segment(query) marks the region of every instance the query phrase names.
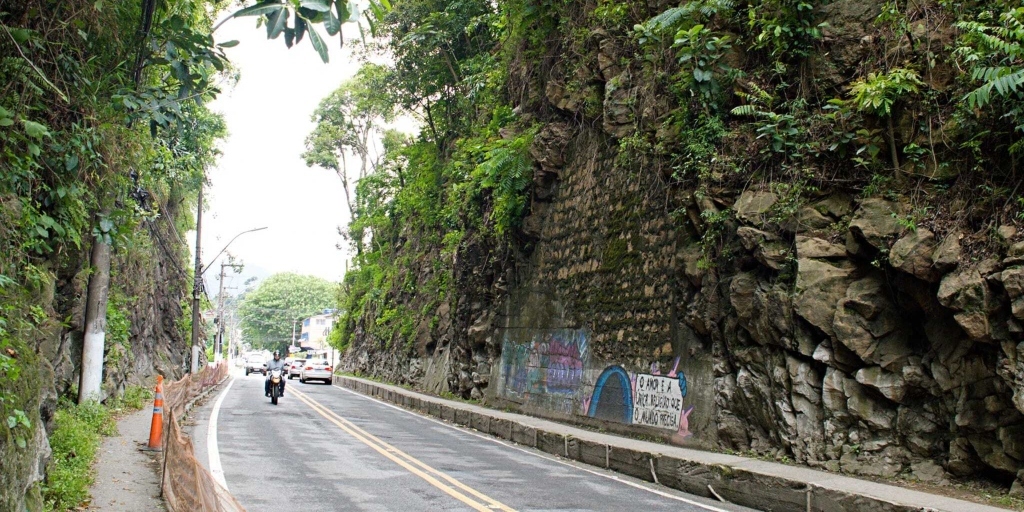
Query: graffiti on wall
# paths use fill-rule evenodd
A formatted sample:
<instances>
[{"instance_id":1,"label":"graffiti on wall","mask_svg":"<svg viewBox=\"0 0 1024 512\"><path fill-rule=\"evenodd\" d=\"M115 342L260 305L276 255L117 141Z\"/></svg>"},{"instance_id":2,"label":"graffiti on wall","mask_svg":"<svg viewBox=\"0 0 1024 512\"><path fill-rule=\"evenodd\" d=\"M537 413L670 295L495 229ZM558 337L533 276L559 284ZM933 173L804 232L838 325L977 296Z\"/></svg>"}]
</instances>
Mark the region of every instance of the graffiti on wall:
<instances>
[{"instance_id":1,"label":"graffiti on wall","mask_svg":"<svg viewBox=\"0 0 1024 512\"><path fill-rule=\"evenodd\" d=\"M588 356L586 331L581 330L562 329L535 331L527 342L515 343L507 332L503 340L501 375L499 392L506 398L533 405L542 406L566 413L572 414L578 401Z\"/></svg>"},{"instance_id":2,"label":"graffiti on wall","mask_svg":"<svg viewBox=\"0 0 1024 512\"><path fill-rule=\"evenodd\" d=\"M686 375L679 368L680 361L677 357L671 370L663 374L657 363L652 364L648 373L630 372L618 364L599 370L589 367L588 334L585 330L560 329L556 330L541 330L505 331L496 392L504 399L568 415L578 414L609 421L673 431L673 439L684 439L690 436L689 417L695 408L683 404L688 392Z\"/></svg>"},{"instance_id":3,"label":"graffiti on wall","mask_svg":"<svg viewBox=\"0 0 1024 512\"><path fill-rule=\"evenodd\" d=\"M694 407L684 407L683 400L687 394L687 381L683 372L678 371L679 359L676 358L673 369L667 375L662 375L656 363L652 367L650 373L630 373L620 366L616 365L606 368L596 380L592 394L582 400L583 412L590 417L629 424L647 426L673 430L681 439L691 436L688 418Z\"/></svg>"}]
</instances>

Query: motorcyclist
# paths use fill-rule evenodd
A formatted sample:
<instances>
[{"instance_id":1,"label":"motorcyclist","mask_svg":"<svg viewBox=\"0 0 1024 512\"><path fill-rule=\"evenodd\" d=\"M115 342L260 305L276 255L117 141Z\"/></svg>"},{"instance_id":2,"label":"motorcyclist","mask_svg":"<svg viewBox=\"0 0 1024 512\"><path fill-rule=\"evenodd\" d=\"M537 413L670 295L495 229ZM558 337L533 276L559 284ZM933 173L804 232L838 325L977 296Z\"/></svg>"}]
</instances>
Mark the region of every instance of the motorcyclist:
<instances>
[{"instance_id":1,"label":"motorcyclist","mask_svg":"<svg viewBox=\"0 0 1024 512\"><path fill-rule=\"evenodd\" d=\"M265 396L270 396L270 379L272 371L276 369L281 371L282 375L284 375L284 369L285 363L280 356L280 351L276 350L273 353L273 359L267 362L265 386ZM284 396L285 379L282 377L280 387L280 395Z\"/></svg>"}]
</instances>

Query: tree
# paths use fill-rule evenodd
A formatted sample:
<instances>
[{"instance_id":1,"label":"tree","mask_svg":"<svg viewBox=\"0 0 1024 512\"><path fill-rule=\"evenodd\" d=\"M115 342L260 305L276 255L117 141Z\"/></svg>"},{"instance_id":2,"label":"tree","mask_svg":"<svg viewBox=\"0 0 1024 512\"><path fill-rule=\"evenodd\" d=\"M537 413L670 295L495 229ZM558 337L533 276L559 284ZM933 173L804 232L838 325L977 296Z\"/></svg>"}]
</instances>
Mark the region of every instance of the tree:
<instances>
[{"instance_id":1,"label":"tree","mask_svg":"<svg viewBox=\"0 0 1024 512\"><path fill-rule=\"evenodd\" d=\"M374 18L376 35L382 41L380 49L394 61L393 69L388 78L389 88L400 106L425 120L431 139L442 154L451 149L448 145L476 120L474 108L477 98L501 72L492 55L497 39L492 20L498 7L497 3L480 0L412 0L394 4L384 17Z\"/></svg>"},{"instance_id":2,"label":"tree","mask_svg":"<svg viewBox=\"0 0 1024 512\"><path fill-rule=\"evenodd\" d=\"M377 165L380 153L376 145L382 126L394 118L394 103L385 90L387 69L377 64L364 64L354 78L345 81L334 91L322 100L312 116L316 126L305 140L306 151L302 155L308 167L316 165L335 172L342 182L350 215L354 219L355 210L352 198L352 186ZM358 175L353 178L347 164L350 156L359 161Z\"/></svg>"},{"instance_id":3,"label":"tree","mask_svg":"<svg viewBox=\"0 0 1024 512\"><path fill-rule=\"evenodd\" d=\"M335 307L336 301L337 285L319 277L289 273L279 273L271 276L264 281L254 290L246 294L241 300L239 311L243 336L254 348L269 348L290 342L292 335L293 321L319 313L326 309Z\"/></svg>"}]
</instances>

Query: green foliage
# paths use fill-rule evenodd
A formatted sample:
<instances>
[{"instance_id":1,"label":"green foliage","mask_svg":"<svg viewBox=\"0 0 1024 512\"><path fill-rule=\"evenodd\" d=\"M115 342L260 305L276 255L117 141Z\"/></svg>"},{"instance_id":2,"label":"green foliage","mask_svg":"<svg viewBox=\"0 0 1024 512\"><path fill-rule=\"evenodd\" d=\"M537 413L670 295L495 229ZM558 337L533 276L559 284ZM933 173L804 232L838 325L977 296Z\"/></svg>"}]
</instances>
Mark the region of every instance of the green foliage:
<instances>
[{"instance_id":1,"label":"green foliage","mask_svg":"<svg viewBox=\"0 0 1024 512\"><path fill-rule=\"evenodd\" d=\"M710 269L716 267L716 260L727 258L729 254L724 254L723 238L726 232L727 224L733 217L733 212L727 209L719 211L709 210L701 211L701 218L703 222L703 232L698 243L701 252L701 256L697 263L697 267L701 269Z\"/></svg>"},{"instance_id":2,"label":"green foliage","mask_svg":"<svg viewBox=\"0 0 1024 512\"><path fill-rule=\"evenodd\" d=\"M728 76L732 70L722 59L733 44L729 35L716 35L704 25L697 24L688 29L677 32L673 47L678 50L677 55L681 67L689 72L681 75L681 83L692 92L699 95L704 101L710 104L717 100L722 91L722 76Z\"/></svg>"},{"instance_id":3,"label":"green foliage","mask_svg":"<svg viewBox=\"0 0 1024 512\"><path fill-rule=\"evenodd\" d=\"M641 45L652 39L660 40L662 36L700 19L709 19L720 13L732 11L735 3L731 0L706 0L698 2L686 2L679 6L668 9L652 18L645 23L634 28L640 38Z\"/></svg>"},{"instance_id":4,"label":"green foliage","mask_svg":"<svg viewBox=\"0 0 1024 512\"><path fill-rule=\"evenodd\" d=\"M712 30L712 22L718 18L728 18L734 14L731 0L706 0L697 2L688 2L681 6L670 9L652 18L643 24L635 25L634 30L639 44L651 51L664 45L670 34L674 34L670 40L680 69L676 79L679 90L696 97L708 108L716 109L722 100L723 91L737 78L739 72L728 65L724 59L734 43L732 36Z\"/></svg>"},{"instance_id":5,"label":"green foliage","mask_svg":"<svg viewBox=\"0 0 1024 512\"><path fill-rule=\"evenodd\" d=\"M88 490L94 479L92 464L100 444L100 435L112 435L116 433L116 425L108 410L98 403L92 401L77 405L62 401L54 417L55 426L50 436L52 456L47 468L47 482L43 489L46 510L61 511L74 509L88 499Z\"/></svg>"},{"instance_id":6,"label":"green foliage","mask_svg":"<svg viewBox=\"0 0 1024 512\"><path fill-rule=\"evenodd\" d=\"M453 262L468 243L506 244L527 209L533 167L528 150L536 130L519 124L504 96L509 66L522 56L518 51L493 52L499 33L511 41L505 48L517 48L520 43L543 51L543 32L555 28L554 14L566 4L560 0L528 0L508 2L416 0L398 4L377 28L386 37L380 45L396 59L369 94L381 102L398 107L424 122L418 137L383 131L383 150L355 183L354 213L348 231L357 253L354 267L345 275L339 308L342 312L330 343L343 349L355 342L357 334L396 350L411 350L420 325L437 326L435 308L451 299Z\"/></svg>"},{"instance_id":7,"label":"green foliage","mask_svg":"<svg viewBox=\"0 0 1024 512\"><path fill-rule=\"evenodd\" d=\"M119 293L115 292L110 294L107 305L106 320L107 324L105 342L117 345L128 346L130 332L130 321L125 311L131 302L128 298Z\"/></svg>"},{"instance_id":8,"label":"green foliage","mask_svg":"<svg viewBox=\"0 0 1024 512\"><path fill-rule=\"evenodd\" d=\"M254 348L268 348L291 342L294 322L309 316L322 313L323 309L331 309L335 308L337 285L318 277L288 273L278 273L267 278L254 290L242 296L239 312L243 334Z\"/></svg>"},{"instance_id":9,"label":"green foliage","mask_svg":"<svg viewBox=\"0 0 1024 512\"><path fill-rule=\"evenodd\" d=\"M112 414L117 415L122 413L140 410L147 406L153 400L154 396L153 390L151 386L128 385L120 396L109 398L104 405Z\"/></svg>"},{"instance_id":10,"label":"green foliage","mask_svg":"<svg viewBox=\"0 0 1024 512\"><path fill-rule=\"evenodd\" d=\"M803 134L796 116L790 112L777 113L773 110L776 101L774 97L751 82L753 93L737 92L739 97L750 102L736 107L730 113L735 116L754 117L758 139L766 138L769 142L768 151L781 154L787 158L798 159L802 157L805 149L801 139ZM801 101L794 106L789 106L796 111L800 111L804 105Z\"/></svg>"},{"instance_id":11,"label":"green foliage","mask_svg":"<svg viewBox=\"0 0 1024 512\"><path fill-rule=\"evenodd\" d=\"M25 449L34 432L31 417L38 417L32 409L36 398L30 395L40 383L35 380L39 377L35 371L36 359L26 340L40 325L48 322L47 314L38 306L32 303L31 294L26 290L19 288L14 280L0 274L0 419L0 442L11 443L19 450ZM42 289L46 276L40 276L32 290Z\"/></svg>"},{"instance_id":12,"label":"green foliage","mask_svg":"<svg viewBox=\"0 0 1024 512\"><path fill-rule=\"evenodd\" d=\"M517 225L522 216L527 200L527 186L531 183L533 176L533 161L529 154L529 149L536 131L530 130L508 140L499 139L485 149L483 161L475 167L471 175L473 179L478 180L481 189L493 191L493 208L490 215L496 233L501 236Z\"/></svg>"},{"instance_id":13,"label":"green foliage","mask_svg":"<svg viewBox=\"0 0 1024 512\"><path fill-rule=\"evenodd\" d=\"M750 28L757 34L754 39L753 48L769 50L772 57L785 61L807 58L811 53L815 42L821 39L824 23L815 23L814 3L803 0L768 0L750 4L748 12Z\"/></svg>"},{"instance_id":14,"label":"green foliage","mask_svg":"<svg viewBox=\"0 0 1024 512\"><path fill-rule=\"evenodd\" d=\"M680 134L676 137L683 142L677 153L673 154L673 178L678 181L685 182L704 181L708 179L712 171L713 162L719 153L718 146L722 138L726 133L726 128L720 117L711 115L694 115L684 111L677 111L670 117L669 121L671 128Z\"/></svg>"},{"instance_id":15,"label":"green foliage","mask_svg":"<svg viewBox=\"0 0 1024 512\"><path fill-rule=\"evenodd\" d=\"M904 68L897 68L885 73L870 73L866 76L858 79L850 86L849 99L857 109L883 117L891 116L894 102L907 95L916 94L924 84L915 71Z\"/></svg>"},{"instance_id":16,"label":"green foliage","mask_svg":"<svg viewBox=\"0 0 1024 512\"><path fill-rule=\"evenodd\" d=\"M500 73L490 52L495 43L496 20L491 3L483 0L417 0L393 4L393 10L375 25L385 50L393 56L394 64L388 81L389 89L400 106L420 115L425 122L430 137L442 152L466 129L479 101L488 99L479 86L489 84L495 73Z\"/></svg>"},{"instance_id":17,"label":"green foliage","mask_svg":"<svg viewBox=\"0 0 1024 512\"><path fill-rule=\"evenodd\" d=\"M345 171L342 162L346 155L366 161L374 157L370 153L371 137L376 137L381 126L391 121L394 115L394 102L387 92L387 69L377 64L364 64L354 78L344 82L333 92L321 101L312 117L317 126L306 139L306 150L302 155L308 166L317 165L340 173Z\"/></svg>"},{"instance_id":18,"label":"green foliage","mask_svg":"<svg viewBox=\"0 0 1024 512\"><path fill-rule=\"evenodd\" d=\"M253 5L239 9L221 23L233 18L248 17L254 16L259 17L259 24L266 25L267 39L276 39L283 34L284 43L289 48L298 43L308 34L311 45L325 63L330 60L326 43L316 30L316 25L321 25L330 37L340 34L342 23L356 23L361 33L366 29L375 34L377 25L392 8L390 0L369 0L365 19L360 17L360 10L363 5L359 2L346 0L263 0Z\"/></svg>"},{"instance_id":19,"label":"green foliage","mask_svg":"<svg viewBox=\"0 0 1024 512\"><path fill-rule=\"evenodd\" d=\"M981 109L996 103L1002 116L1014 124L1014 130L1024 134L1024 88L1024 7L1015 7L998 15L999 25L988 25L994 18L993 11L984 11L977 21L963 21L956 24L961 31L960 46L955 53L970 71L971 80L982 84L963 97L969 107ZM1024 150L1024 140L1019 140L1009 149L1013 152Z\"/></svg>"},{"instance_id":20,"label":"green foliage","mask_svg":"<svg viewBox=\"0 0 1024 512\"><path fill-rule=\"evenodd\" d=\"M627 20L631 10L631 5L627 2L623 2L619 0L599 0L598 4L593 13L595 18L604 26L610 26L621 25Z\"/></svg>"},{"instance_id":21,"label":"green foliage","mask_svg":"<svg viewBox=\"0 0 1024 512\"><path fill-rule=\"evenodd\" d=\"M104 345L104 365L108 368L127 368L134 362L134 355L129 341L131 325L127 313L132 301L117 290L113 290L109 295L106 314L106 333Z\"/></svg>"}]
</instances>

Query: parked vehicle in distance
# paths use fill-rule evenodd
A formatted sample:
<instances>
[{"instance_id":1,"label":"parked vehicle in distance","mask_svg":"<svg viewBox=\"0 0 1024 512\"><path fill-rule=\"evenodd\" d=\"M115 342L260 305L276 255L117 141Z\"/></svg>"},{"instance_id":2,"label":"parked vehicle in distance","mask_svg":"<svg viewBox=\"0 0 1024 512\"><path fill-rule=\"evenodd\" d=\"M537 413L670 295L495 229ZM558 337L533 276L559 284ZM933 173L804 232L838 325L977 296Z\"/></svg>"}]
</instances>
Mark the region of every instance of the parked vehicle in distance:
<instances>
[{"instance_id":1,"label":"parked vehicle in distance","mask_svg":"<svg viewBox=\"0 0 1024 512\"><path fill-rule=\"evenodd\" d=\"M287 377L290 381L294 377L301 376L301 372L306 359L294 359L288 364L287 369Z\"/></svg>"},{"instance_id":2,"label":"parked vehicle in distance","mask_svg":"<svg viewBox=\"0 0 1024 512\"><path fill-rule=\"evenodd\" d=\"M247 376L251 373L260 373L264 376L266 372L265 359L264 355L252 354L246 358L245 367L245 375Z\"/></svg>"},{"instance_id":3,"label":"parked vehicle in distance","mask_svg":"<svg viewBox=\"0 0 1024 512\"><path fill-rule=\"evenodd\" d=\"M326 359L308 359L303 363L299 378L300 382L304 383L310 380L320 380L328 384L332 384L333 373L333 369L330 364Z\"/></svg>"}]
</instances>

